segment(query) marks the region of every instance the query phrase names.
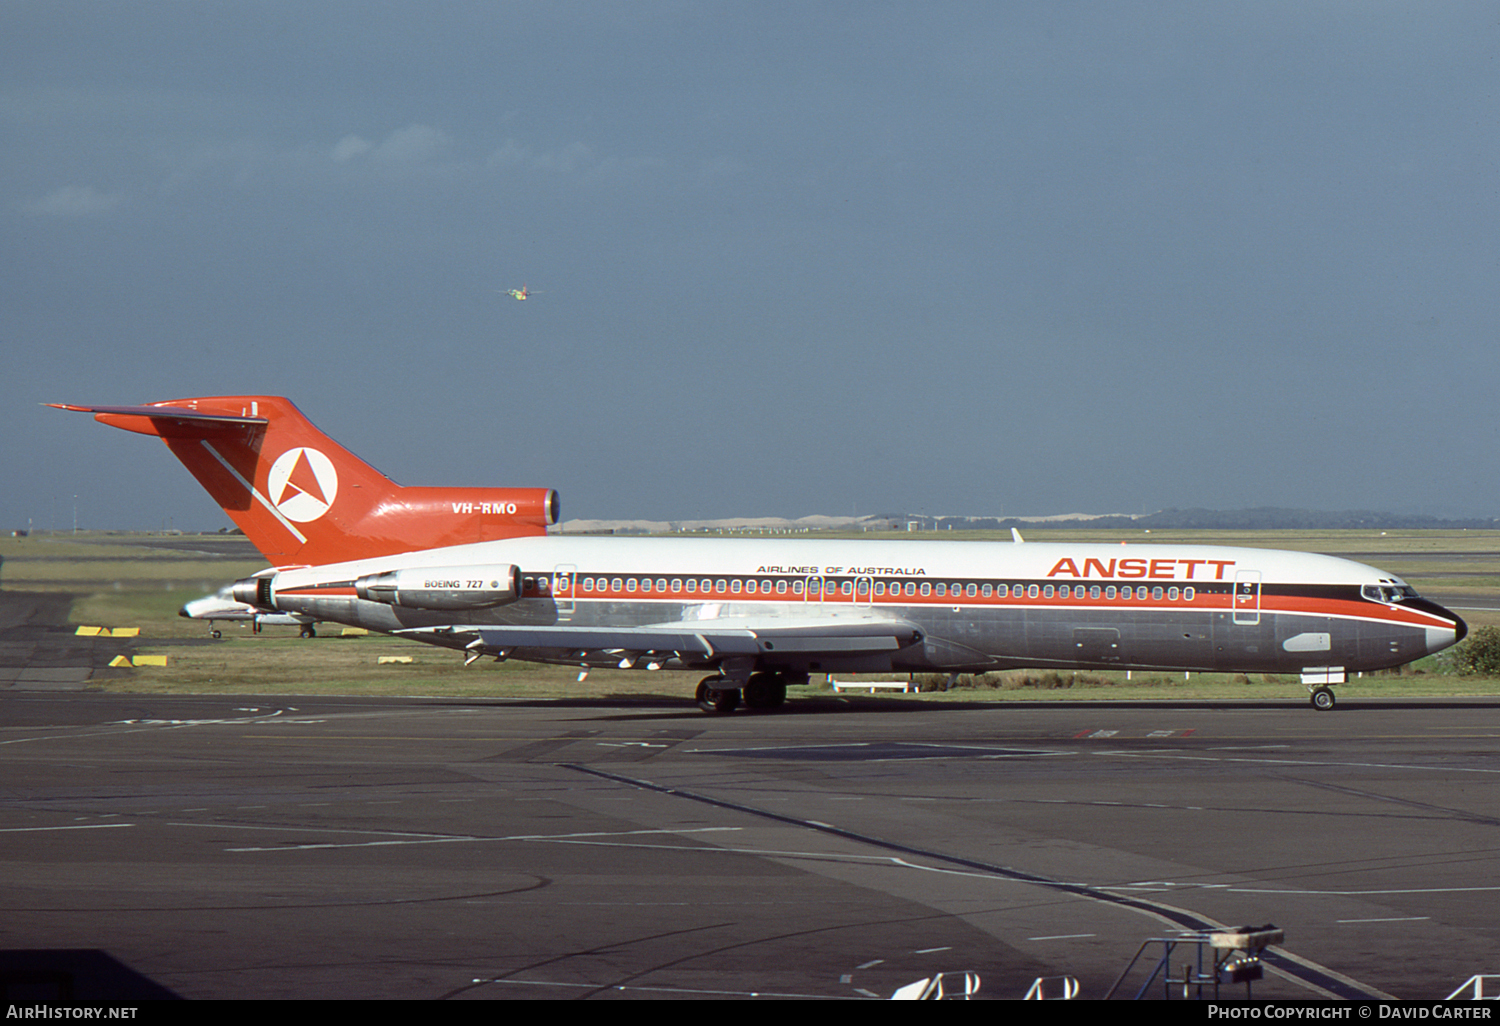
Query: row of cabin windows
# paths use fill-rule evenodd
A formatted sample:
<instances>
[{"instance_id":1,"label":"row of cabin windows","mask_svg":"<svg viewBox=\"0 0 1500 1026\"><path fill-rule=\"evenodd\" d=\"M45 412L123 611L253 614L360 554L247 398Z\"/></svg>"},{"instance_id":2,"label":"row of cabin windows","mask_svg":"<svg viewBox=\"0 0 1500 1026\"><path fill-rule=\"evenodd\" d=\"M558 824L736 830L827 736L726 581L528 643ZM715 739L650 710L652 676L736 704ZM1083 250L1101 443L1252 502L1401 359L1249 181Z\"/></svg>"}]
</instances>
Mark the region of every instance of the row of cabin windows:
<instances>
[{"instance_id":1,"label":"row of cabin windows","mask_svg":"<svg viewBox=\"0 0 1500 1026\"><path fill-rule=\"evenodd\" d=\"M1194 601L1195 588L1100 585L1007 585L918 582L894 582L874 581L873 588L874 597L918 596L929 597L1081 599ZM795 580L675 579L599 578L583 577L580 589L587 594L596 591L616 593L771 595L819 595L824 585L821 579ZM862 578L857 581L827 582L827 594L870 597L872 581Z\"/></svg>"}]
</instances>

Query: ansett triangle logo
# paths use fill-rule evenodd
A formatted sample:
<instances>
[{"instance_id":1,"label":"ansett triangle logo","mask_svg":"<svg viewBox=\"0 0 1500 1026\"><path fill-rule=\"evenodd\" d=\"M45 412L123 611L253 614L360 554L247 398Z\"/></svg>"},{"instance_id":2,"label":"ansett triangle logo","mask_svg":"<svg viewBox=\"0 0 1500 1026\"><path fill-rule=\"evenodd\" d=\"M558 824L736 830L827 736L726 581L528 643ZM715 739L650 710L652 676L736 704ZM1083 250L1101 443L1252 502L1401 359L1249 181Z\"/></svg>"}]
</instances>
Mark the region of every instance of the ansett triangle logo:
<instances>
[{"instance_id":1,"label":"ansett triangle logo","mask_svg":"<svg viewBox=\"0 0 1500 1026\"><path fill-rule=\"evenodd\" d=\"M293 522L308 522L323 516L333 504L338 490L338 476L332 461L322 452L314 448L298 447L283 453L271 466L268 473L267 490L271 502L282 515Z\"/></svg>"}]
</instances>

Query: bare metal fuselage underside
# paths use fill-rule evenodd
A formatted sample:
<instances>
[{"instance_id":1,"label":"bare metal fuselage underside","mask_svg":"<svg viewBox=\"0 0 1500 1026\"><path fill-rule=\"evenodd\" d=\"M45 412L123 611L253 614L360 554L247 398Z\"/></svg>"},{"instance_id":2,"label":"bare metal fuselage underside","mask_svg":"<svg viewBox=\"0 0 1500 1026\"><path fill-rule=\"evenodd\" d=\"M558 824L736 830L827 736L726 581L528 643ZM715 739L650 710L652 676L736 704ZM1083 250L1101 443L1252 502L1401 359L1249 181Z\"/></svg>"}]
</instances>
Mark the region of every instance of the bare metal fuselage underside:
<instances>
[{"instance_id":1,"label":"bare metal fuselage underside","mask_svg":"<svg viewBox=\"0 0 1500 1026\"><path fill-rule=\"evenodd\" d=\"M277 606L327 620L408 636L432 644L525 660L616 666L623 658L654 657L657 664L711 669L728 654L753 659L753 669L800 675L823 672L974 672L1012 668L1186 670L1299 674L1313 668L1339 667L1351 672L1398 666L1453 644L1462 628L1435 619L1442 608L1415 598L1397 619L1388 606L1361 600L1355 587L1311 604L1294 595L1258 594L1255 608L1235 607L1232 586L1198 586L1192 602L1140 599L1104 601L1087 597L988 604L885 601L694 601L558 598L538 593L497 609L467 611L462 617L365 601L350 595L278 595ZM885 644L775 644L774 637L862 634L889 638ZM729 647L713 641L724 628L745 630L755 641ZM578 644L549 644L562 636L525 627L576 631ZM662 628L684 638L708 638L704 644L663 641ZM1435 615L1414 624L1412 603ZM621 629L641 631L637 648ZM547 582L548 574L527 576Z\"/></svg>"}]
</instances>

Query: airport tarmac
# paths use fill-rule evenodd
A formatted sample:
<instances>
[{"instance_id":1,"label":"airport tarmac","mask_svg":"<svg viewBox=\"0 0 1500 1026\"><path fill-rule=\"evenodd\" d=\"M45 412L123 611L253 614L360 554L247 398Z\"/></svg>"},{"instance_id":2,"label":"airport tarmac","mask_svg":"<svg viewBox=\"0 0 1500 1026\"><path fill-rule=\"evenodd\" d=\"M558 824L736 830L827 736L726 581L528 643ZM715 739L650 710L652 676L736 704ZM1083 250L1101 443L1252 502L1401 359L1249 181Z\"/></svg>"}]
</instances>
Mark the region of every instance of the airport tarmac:
<instances>
[{"instance_id":1,"label":"airport tarmac","mask_svg":"<svg viewBox=\"0 0 1500 1026\"><path fill-rule=\"evenodd\" d=\"M1354 701L1321 715L1301 701L1238 704L1046 703L992 705L825 699L791 702L783 713L712 718L680 705L314 698L288 700L13 691L0 696L0 831L4 832L3 948L98 950L159 986L187 998L871 998L938 971L980 973L983 997L1020 998L1037 977L1076 977L1083 998L1101 998L1145 940L1209 926L1275 923L1286 933L1255 996L1442 998L1475 973L1500 970L1497 700Z\"/></svg>"},{"instance_id":2,"label":"airport tarmac","mask_svg":"<svg viewBox=\"0 0 1500 1026\"><path fill-rule=\"evenodd\" d=\"M90 680L103 679L113 674L108 662L134 648L135 640L76 636L76 628L66 623L70 604L76 596L59 592L26 592L0 591L0 689L17 688L28 690L76 690L84 688Z\"/></svg>"}]
</instances>

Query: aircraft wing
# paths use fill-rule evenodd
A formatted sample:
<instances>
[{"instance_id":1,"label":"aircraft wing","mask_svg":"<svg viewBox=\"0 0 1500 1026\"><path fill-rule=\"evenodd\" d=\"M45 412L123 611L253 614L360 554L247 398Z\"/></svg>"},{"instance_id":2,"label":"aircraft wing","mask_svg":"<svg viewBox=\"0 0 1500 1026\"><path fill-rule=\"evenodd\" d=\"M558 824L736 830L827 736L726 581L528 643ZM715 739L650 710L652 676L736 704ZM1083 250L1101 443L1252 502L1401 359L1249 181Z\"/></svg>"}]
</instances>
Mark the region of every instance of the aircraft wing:
<instances>
[{"instance_id":1,"label":"aircraft wing","mask_svg":"<svg viewBox=\"0 0 1500 1026\"><path fill-rule=\"evenodd\" d=\"M902 620L866 618L853 619L825 618L802 620L751 617L685 621L637 627L509 625L439 628L446 633L477 634L485 649L539 648L578 651L675 652L693 653L707 659L780 653L851 655L894 651L922 641L921 630ZM412 634L424 631L405 631L397 633Z\"/></svg>"}]
</instances>

